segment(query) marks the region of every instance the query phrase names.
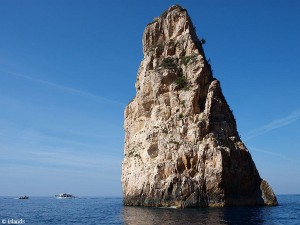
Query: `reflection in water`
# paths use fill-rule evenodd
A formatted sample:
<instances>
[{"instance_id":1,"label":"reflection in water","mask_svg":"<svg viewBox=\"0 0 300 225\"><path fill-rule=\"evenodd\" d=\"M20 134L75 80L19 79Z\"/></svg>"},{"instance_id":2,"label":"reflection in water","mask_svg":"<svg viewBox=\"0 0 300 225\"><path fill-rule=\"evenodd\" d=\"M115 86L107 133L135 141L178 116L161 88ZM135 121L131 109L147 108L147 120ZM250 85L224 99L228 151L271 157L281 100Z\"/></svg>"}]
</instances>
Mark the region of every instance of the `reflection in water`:
<instances>
[{"instance_id":1,"label":"reflection in water","mask_svg":"<svg viewBox=\"0 0 300 225\"><path fill-rule=\"evenodd\" d=\"M137 225L170 224L178 225L201 224L209 225L220 224L264 224L262 212L262 208L258 207L246 207L210 208L186 209L155 208L130 207L123 207L123 218L124 224L131 225Z\"/></svg>"}]
</instances>

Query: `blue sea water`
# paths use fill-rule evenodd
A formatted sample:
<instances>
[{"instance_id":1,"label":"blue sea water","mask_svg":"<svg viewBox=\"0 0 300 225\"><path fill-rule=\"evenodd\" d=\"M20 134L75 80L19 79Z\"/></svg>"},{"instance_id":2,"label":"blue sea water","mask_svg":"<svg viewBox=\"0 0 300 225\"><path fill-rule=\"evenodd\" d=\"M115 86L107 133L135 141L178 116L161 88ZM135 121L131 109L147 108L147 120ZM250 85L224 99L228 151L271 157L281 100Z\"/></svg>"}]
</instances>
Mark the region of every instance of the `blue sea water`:
<instances>
[{"instance_id":1,"label":"blue sea water","mask_svg":"<svg viewBox=\"0 0 300 225\"><path fill-rule=\"evenodd\" d=\"M57 225L64 224L89 224L93 225L102 224L126 224L130 225L175 224L181 225L192 224L205 224L209 225L220 224L259 224L275 225L279 224L292 225L300 224L300 195L278 195L279 207L239 207L217 208L181 209L159 208L125 207L122 204L122 198L100 198L96 197L68 199L56 199L52 197L32 197L27 200L19 200L12 197L0 197L0 224L31 224L35 225L48 224L53 224Z\"/></svg>"}]
</instances>

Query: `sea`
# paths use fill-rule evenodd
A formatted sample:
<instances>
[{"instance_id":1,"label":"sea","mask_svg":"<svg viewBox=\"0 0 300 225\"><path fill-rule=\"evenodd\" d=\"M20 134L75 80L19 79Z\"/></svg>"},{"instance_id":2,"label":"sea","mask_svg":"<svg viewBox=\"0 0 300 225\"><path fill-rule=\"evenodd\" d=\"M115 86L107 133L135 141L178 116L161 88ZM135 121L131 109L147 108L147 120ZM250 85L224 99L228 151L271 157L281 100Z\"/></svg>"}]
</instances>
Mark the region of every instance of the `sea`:
<instances>
[{"instance_id":1,"label":"sea","mask_svg":"<svg viewBox=\"0 0 300 225\"><path fill-rule=\"evenodd\" d=\"M204 225L231 224L253 224L258 225L262 224L273 225L300 225L300 195L278 195L279 206L275 207L236 207L214 208L181 209L165 208L127 207L122 206L122 198L86 197L71 199L57 199L53 197L31 197L27 200L20 200L14 197L0 197L0 224L28 224L37 225L48 224L63 225L67 224L94 225L103 224L107 225L112 224L145 225L173 225L206 224Z\"/></svg>"}]
</instances>

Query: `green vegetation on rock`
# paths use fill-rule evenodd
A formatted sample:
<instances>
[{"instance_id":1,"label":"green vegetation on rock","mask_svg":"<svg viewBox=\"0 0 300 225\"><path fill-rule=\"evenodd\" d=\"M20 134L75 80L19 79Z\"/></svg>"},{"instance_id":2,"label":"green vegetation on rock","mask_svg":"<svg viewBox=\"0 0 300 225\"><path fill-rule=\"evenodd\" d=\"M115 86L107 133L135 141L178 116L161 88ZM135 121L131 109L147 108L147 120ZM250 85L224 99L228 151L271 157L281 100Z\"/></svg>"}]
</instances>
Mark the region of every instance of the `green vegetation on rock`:
<instances>
[{"instance_id":1,"label":"green vegetation on rock","mask_svg":"<svg viewBox=\"0 0 300 225\"><path fill-rule=\"evenodd\" d=\"M181 57L181 61L185 66L190 62L191 62L193 63L197 61L197 55L193 55L189 56L183 56Z\"/></svg>"},{"instance_id":2,"label":"green vegetation on rock","mask_svg":"<svg viewBox=\"0 0 300 225\"><path fill-rule=\"evenodd\" d=\"M182 72L181 72L175 82L177 85L178 89L190 90L189 89L189 87L186 79L183 75Z\"/></svg>"},{"instance_id":3,"label":"green vegetation on rock","mask_svg":"<svg viewBox=\"0 0 300 225\"><path fill-rule=\"evenodd\" d=\"M160 65L160 67L161 67L165 69L175 69L177 68L177 64L175 59L171 57L167 57L166 59L165 57Z\"/></svg>"}]
</instances>

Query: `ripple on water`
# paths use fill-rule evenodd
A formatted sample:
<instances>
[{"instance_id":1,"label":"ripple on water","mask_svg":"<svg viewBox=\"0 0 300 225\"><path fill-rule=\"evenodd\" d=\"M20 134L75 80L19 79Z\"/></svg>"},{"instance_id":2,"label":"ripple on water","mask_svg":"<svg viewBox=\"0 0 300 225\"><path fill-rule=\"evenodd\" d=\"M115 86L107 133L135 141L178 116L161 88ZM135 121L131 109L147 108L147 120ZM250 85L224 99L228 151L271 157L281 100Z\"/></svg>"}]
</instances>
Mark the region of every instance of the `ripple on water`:
<instances>
[{"instance_id":1,"label":"ripple on water","mask_svg":"<svg viewBox=\"0 0 300 225\"><path fill-rule=\"evenodd\" d=\"M300 195L278 195L279 207L253 207L219 208L184 209L162 208L124 207L122 207L122 198L96 198L98 197L61 200L49 197L33 197L27 200L17 200L12 197L0 197L0 219L24 219L27 224L96 224L137 224L141 225L164 224L180 225L185 224L213 224L269 224L287 224L296 225L300 224Z\"/></svg>"}]
</instances>

